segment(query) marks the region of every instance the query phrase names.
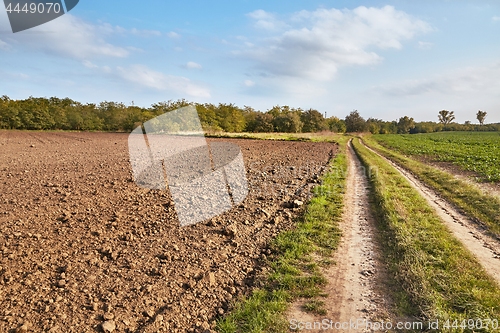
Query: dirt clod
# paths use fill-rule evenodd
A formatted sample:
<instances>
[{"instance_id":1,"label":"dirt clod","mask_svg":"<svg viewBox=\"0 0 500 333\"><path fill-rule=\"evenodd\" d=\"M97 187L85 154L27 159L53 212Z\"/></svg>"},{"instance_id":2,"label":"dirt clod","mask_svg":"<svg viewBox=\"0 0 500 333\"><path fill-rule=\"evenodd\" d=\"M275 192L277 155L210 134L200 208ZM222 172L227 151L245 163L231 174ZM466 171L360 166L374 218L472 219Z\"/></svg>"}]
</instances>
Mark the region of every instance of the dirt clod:
<instances>
[{"instance_id":1,"label":"dirt clod","mask_svg":"<svg viewBox=\"0 0 500 333\"><path fill-rule=\"evenodd\" d=\"M103 322L101 326L103 331L106 333L110 333L114 331L116 329L116 325L114 321L112 320L108 320L104 322Z\"/></svg>"}]
</instances>

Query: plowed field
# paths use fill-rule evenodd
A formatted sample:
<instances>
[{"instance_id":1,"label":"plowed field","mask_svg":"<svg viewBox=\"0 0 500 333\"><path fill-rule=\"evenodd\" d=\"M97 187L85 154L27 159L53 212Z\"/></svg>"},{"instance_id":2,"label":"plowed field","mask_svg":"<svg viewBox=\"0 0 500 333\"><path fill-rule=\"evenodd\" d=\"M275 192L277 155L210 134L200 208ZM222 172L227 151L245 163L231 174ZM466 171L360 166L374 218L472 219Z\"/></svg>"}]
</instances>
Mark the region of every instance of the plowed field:
<instances>
[{"instance_id":1,"label":"plowed field","mask_svg":"<svg viewBox=\"0 0 500 333\"><path fill-rule=\"evenodd\" d=\"M25 326L31 332L198 332L210 332L216 318L226 312L235 298L248 292L266 268L266 258L272 254L268 247L269 242L281 231L292 227L294 218L299 215L312 187L337 149L330 143L229 140L241 147L248 179L249 195L241 204L220 216L191 226L180 227L169 192L139 188L133 181L129 160L126 134L92 133L52 133L0 131L0 332L9 332Z\"/></svg>"}]
</instances>

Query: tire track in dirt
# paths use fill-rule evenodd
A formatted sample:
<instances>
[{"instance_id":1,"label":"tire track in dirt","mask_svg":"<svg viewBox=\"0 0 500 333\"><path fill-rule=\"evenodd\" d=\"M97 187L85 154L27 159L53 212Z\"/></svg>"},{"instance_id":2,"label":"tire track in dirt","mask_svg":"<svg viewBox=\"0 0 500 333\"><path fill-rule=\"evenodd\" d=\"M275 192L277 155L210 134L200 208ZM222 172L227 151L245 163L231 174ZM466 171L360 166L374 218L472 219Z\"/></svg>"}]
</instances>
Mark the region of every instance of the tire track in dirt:
<instances>
[{"instance_id":1,"label":"tire track in dirt","mask_svg":"<svg viewBox=\"0 0 500 333\"><path fill-rule=\"evenodd\" d=\"M376 241L375 220L370 210L369 187L366 171L354 152L350 142L347 151L349 162L349 167L346 186L344 217L340 225L342 232L342 239L339 247L334 255L335 264L328 268L324 273L328 281L325 291L328 296L324 300L327 313L321 318L304 312L301 307L304 299L294 304L288 317L304 323L317 323L326 318L340 325L347 323L354 323L358 320L369 322L387 320L389 316L389 307L390 301L387 297L388 293L383 286L387 276L386 268L380 263L380 250ZM332 327L337 332L371 332L364 324L356 327ZM325 328L307 329L308 332L324 332Z\"/></svg>"},{"instance_id":2,"label":"tire track in dirt","mask_svg":"<svg viewBox=\"0 0 500 333\"><path fill-rule=\"evenodd\" d=\"M487 234L486 230L481 230L478 225L469 218L458 211L455 207L439 196L436 192L420 181L408 171L392 161L379 154L379 153L362 143L365 147L385 160L389 163L404 176L417 191L423 196L453 234L478 260L488 274L492 277L500 284L500 242Z\"/></svg>"}]
</instances>

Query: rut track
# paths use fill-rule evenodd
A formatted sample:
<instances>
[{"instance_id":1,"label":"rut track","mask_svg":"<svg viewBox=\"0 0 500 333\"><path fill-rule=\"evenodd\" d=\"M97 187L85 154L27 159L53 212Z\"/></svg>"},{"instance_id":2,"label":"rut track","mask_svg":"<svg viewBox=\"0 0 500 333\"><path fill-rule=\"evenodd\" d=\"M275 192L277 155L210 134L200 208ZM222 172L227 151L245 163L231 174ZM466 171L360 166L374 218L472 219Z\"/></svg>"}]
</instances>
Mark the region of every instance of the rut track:
<instances>
[{"instance_id":1,"label":"rut track","mask_svg":"<svg viewBox=\"0 0 500 333\"><path fill-rule=\"evenodd\" d=\"M492 277L500 284L500 242L488 235L486 231L482 229L468 217L461 213L458 209L442 198L432 189L419 180L408 171L392 161L388 159L369 147L362 142L365 147L385 160L403 175L418 192L422 196L426 199L428 203L436 212L448 228L459 241L474 255L488 274Z\"/></svg>"},{"instance_id":2,"label":"rut track","mask_svg":"<svg viewBox=\"0 0 500 333\"><path fill-rule=\"evenodd\" d=\"M300 307L305 300L300 300L293 306L288 318L305 324L318 322L326 318L338 324L355 322L359 320L366 321L372 321L387 320L389 316L389 308L391 301L388 297L388 292L384 286L387 276L386 268L380 261L380 249L377 241L375 219L370 209L369 186L366 170L362 165L354 151L350 142L346 151L349 162L349 169L347 175L344 216L340 226L342 230L342 240L333 258L336 263L324 272L328 282L324 292L329 295L324 300L327 313L322 318L304 312ZM347 330L336 330L340 332L372 332L362 325L356 328L351 327ZM308 332L323 332L323 329L307 329Z\"/></svg>"}]
</instances>

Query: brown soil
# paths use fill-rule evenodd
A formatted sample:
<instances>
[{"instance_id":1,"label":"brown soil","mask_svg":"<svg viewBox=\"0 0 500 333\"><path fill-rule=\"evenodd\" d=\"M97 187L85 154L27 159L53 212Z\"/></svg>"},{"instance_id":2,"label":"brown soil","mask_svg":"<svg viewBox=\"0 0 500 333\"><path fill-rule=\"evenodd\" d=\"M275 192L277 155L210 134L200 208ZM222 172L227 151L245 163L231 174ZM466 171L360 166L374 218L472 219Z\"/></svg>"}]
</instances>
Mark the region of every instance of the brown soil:
<instances>
[{"instance_id":1,"label":"brown soil","mask_svg":"<svg viewBox=\"0 0 500 333\"><path fill-rule=\"evenodd\" d=\"M489 236L486 231L460 212L457 208L443 199L433 190L418 180L409 172L395 163L379 155L386 160L402 174L410 183L427 201L430 206L434 208L439 217L443 220L445 224L454 235L477 259L481 264L485 271L500 284L500 241ZM368 147L367 148L376 153L376 152Z\"/></svg>"},{"instance_id":2,"label":"brown soil","mask_svg":"<svg viewBox=\"0 0 500 333\"><path fill-rule=\"evenodd\" d=\"M300 300L293 305L288 317L290 321L294 320L306 323L320 322L325 318L338 324L347 323L355 323L359 320L364 321L377 322L386 321L390 318L389 309L392 303L388 297L389 293L386 289L387 271L380 261L380 250L376 241L375 221L370 209L369 188L366 171L355 154L350 143L347 152L349 162L344 217L340 226L342 230L342 238L341 243L334 255L335 264L325 271L328 282L324 292L328 295L324 300L327 314L320 317L305 312L302 308L305 300ZM335 329L340 332L371 332L364 325L358 325L356 330L352 325L347 329ZM321 332L325 329L308 329L307 332Z\"/></svg>"},{"instance_id":3,"label":"brown soil","mask_svg":"<svg viewBox=\"0 0 500 333\"><path fill-rule=\"evenodd\" d=\"M266 257L270 254L269 243L279 232L293 227L293 218L302 211L286 204L294 200L305 201L310 194L307 190L317 182L317 175L321 173L336 150L335 144L324 143L230 140L241 147L245 162L250 192L242 204L211 220L187 227L180 228L168 191L141 189L133 182L128 157L127 134L0 131L0 332L103 332L210 332L217 317L227 312L235 298L249 292L266 270ZM358 271L372 269L365 255L368 267L357 267Z\"/></svg>"}]
</instances>

